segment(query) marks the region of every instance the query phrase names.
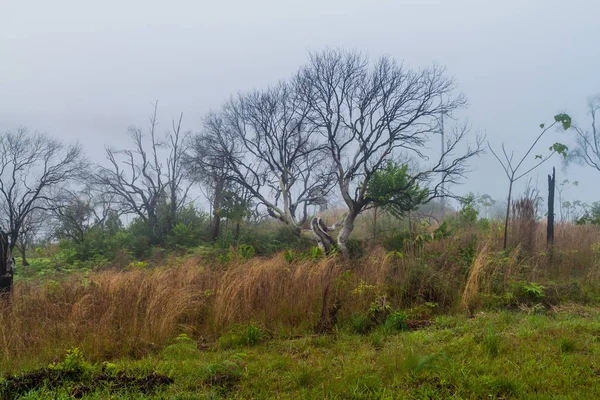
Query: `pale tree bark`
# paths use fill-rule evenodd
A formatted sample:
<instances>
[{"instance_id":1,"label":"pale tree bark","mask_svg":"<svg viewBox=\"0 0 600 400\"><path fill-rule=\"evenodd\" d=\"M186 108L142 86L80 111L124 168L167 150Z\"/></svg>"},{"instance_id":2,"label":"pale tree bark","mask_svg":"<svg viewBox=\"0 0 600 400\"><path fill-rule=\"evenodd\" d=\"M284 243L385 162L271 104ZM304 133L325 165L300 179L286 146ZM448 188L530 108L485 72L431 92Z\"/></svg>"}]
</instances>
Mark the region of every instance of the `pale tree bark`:
<instances>
[{"instance_id":1,"label":"pale tree bark","mask_svg":"<svg viewBox=\"0 0 600 400\"><path fill-rule=\"evenodd\" d=\"M406 69L388 57L383 57L371 65L368 59L359 53L334 50L329 50L321 53L312 54L308 65L302 68L295 79L295 83L307 109L306 124L320 134L335 170L339 192L347 208L347 214L337 238L337 244L344 255L348 256L347 243L358 215L376 203L366 195L369 182L375 173L381 170L388 161L399 159L407 162L412 157L428 160L424 152L426 145L438 129L437 116L442 114L451 116L452 112L466 105L462 95L453 96L454 82L444 76L444 69L436 66L418 71ZM443 183L456 183L467 171L467 161L481 152L481 140L477 140L475 147L468 146L462 155L454 156L459 144L463 142L468 131L466 127L451 136L439 161L420 171L415 171L406 189L418 182L422 184L431 184L436 176L440 180L431 190L428 200L447 194Z\"/></svg>"},{"instance_id":2,"label":"pale tree bark","mask_svg":"<svg viewBox=\"0 0 600 400\"><path fill-rule=\"evenodd\" d=\"M225 104L221 111L207 116L202 134L213 138L214 150L226 164L227 179L247 190L255 201L264 208L270 216L290 226L296 234L300 235L302 224L308 220L308 206L323 203L331 190L334 176L323 145L318 142L314 131L305 122L306 110L302 108L303 104L299 99L294 86L281 83L262 92L253 92L235 97Z\"/></svg>"}]
</instances>

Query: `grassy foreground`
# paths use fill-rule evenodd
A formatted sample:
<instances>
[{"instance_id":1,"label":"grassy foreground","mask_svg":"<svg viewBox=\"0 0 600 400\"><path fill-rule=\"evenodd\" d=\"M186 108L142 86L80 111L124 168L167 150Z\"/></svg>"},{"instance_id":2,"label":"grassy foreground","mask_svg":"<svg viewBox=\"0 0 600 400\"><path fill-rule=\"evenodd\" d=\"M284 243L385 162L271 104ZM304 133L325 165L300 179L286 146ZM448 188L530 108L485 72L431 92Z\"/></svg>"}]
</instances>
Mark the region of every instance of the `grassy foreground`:
<instances>
[{"instance_id":1,"label":"grassy foreground","mask_svg":"<svg viewBox=\"0 0 600 400\"><path fill-rule=\"evenodd\" d=\"M342 329L331 335L288 338L272 337L257 329L245 327L240 335L226 334L214 345L204 345L182 335L157 354L137 360L92 365L72 355L58 366L79 370L82 377L98 374L121 376L125 373L165 375L173 380L150 391L136 388L122 389L117 385L99 383L85 390L78 379L66 379L27 393L21 398L98 398L214 399L218 398L349 399L390 398L499 399L519 398L532 399L600 399L600 309L595 307L563 306L541 314L510 311L479 313L471 319L461 316L439 316L427 327L409 331L392 332L381 327L365 335L354 334ZM5 393L6 398L16 398Z\"/></svg>"}]
</instances>

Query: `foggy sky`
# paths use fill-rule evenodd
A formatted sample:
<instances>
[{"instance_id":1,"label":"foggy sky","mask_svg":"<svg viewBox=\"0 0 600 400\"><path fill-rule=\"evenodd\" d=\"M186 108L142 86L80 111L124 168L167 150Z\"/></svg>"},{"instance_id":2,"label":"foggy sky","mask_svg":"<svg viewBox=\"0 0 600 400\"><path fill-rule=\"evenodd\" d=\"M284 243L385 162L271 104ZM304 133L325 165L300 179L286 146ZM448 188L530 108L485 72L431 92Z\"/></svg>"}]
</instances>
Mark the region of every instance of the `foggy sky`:
<instances>
[{"instance_id":1,"label":"foggy sky","mask_svg":"<svg viewBox=\"0 0 600 400\"><path fill-rule=\"evenodd\" d=\"M307 60L307 52L332 47L361 50L374 57L387 53L413 67L423 67L435 62L445 65L469 100L469 108L460 114L469 120L474 131L485 132L493 146L503 142L522 156L524 144L533 142L541 122L551 122L554 114L566 111L580 123L590 125L585 113L586 98L600 92L600 1L521 0L499 1L465 0L357 1L353 0L255 1L132 1L0 0L0 132L21 125L70 141L80 140L92 160L101 163L105 144L119 147L128 144L126 130L131 123L145 127L152 101L159 100L160 131L168 130L171 118L183 111L185 129L199 131L201 119L209 109L216 109L231 93L261 87L289 77ZM556 164L558 183L567 177L582 184L565 194L565 199L600 200L600 172L584 167L570 167L564 174L558 156L533 175L542 193L546 193L546 175ZM475 171L460 192L488 193L500 201L509 186L494 156L487 154L474 161ZM551 132L539 147L540 153L556 140L570 144L573 133Z\"/></svg>"}]
</instances>

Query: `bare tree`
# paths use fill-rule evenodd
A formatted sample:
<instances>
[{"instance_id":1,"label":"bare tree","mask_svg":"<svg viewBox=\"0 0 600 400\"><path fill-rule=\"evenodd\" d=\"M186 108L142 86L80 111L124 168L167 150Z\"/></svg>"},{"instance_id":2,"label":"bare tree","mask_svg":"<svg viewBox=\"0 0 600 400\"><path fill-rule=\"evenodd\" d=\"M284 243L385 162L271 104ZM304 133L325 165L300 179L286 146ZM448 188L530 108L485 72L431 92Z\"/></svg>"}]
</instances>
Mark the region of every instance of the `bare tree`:
<instances>
[{"instance_id":1,"label":"bare tree","mask_svg":"<svg viewBox=\"0 0 600 400\"><path fill-rule=\"evenodd\" d=\"M226 103L221 112L209 115L205 123L205 134L213 138L217 153L226 161L228 175L228 179L245 188L259 204L265 207L270 216L279 220L290 226L298 236L302 232L300 227L308 218L308 206L323 203L331 190L334 176L324 147L317 142L315 132L305 121L307 111L304 104L298 97L294 86L284 83L280 83L262 92L257 91L247 94L237 96Z\"/></svg>"},{"instance_id":2,"label":"bare tree","mask_svg":"<svg viewBox=\"0 0 600 400\"><path fill-rule=\"evenodd\" d=\"M562 222L564 221L563 204L563 193L567 190L573 187L577 187L580 183L578 181L574 181L572 182L567 179L564 179L558 186L557 190L558 194L559 209L560 215L560 221ZM567 155L567 158L569 158L569 155Z\"/></svg>"},{"instance_id":3,"label":"bare tree","mask_svg":"<svg viewBox=\"0 0 600 400\"><path fill-rule=\"evenodd\" d=\"M338 188L347 207L347 212L337 239L337 244L343 254L348 255L346 244L359 214L377 203L368 194L369 183L376 172L381 171L390 160L407 160L411 157L428 160L424 152L425 146L433 135L439 133L436 117L442 114L451 115L453 111L465 105L463 95L451 96L455 86L453 81L444 77L444 69L436 66L418 71L408 70L388 57L383 57L371 66L367 58L359 53L334 50L311 55L309 63L298 72L296 81L307 107L307 124L322 135L335 170ZM480 140L474 148L468 147L463 155L452 158L468 131L465 126L448 137L444 151L439 160L429 167L411 176L404 187L394 188L400 194L418 183L432 184L434 177L440 177L424 201L447 194L442 188L444 183L457 183L467 170L467 160L481 152Z\"/></svg>"},{"instance_id":4,"label":"bare tree","mask_svg":"<svg viewBox=\"0 0 600 400\"><path fill-rule=\"evenodd\" d=\"M191 142L190 149L185 161L186 168L204 188L206 197L210 202L213 216L211 238L213 242L218 238L220 231L220 225L221 215L220 211L224 194L230 184L228 177L230 172L227 166L225 154L228 154L225 150L230 148L232 144L219 143L219 139L223 141L228 139L217 133L221 131L218 126L212 127L210 124L218 122L218 117L212 113L205 120L205 124L208 128L204 130L201 134L194 136Z\"/></svg>"},{"instance_id":5,"label":"bare tree","mask_svg":"<svg viewBox=\"0 0 600 400\"><path fill-rule=\"evenodd\" d=\"M191 135L190 131L182 132L181 127L183 116L182 112L177 122L172 120L172 130L167 136L169 152L167 159L167 184L169 196L169 204L170 210L168 218L168 230L172 229L176 222L178 211L184 206L188 199L188 195L191 188L194 183L195 178L186 167L187 153L189 150Z\"/></svg>"},{"instance_id":6,"label":"bare tree","mask_svg":"<svg viewBox=\"0 0 600 400\"><path fill-rule=\"evenodd\" d=\"M49 214L48 210L43 210L39 209L32 212L25 218L19 235L16 242L15 247L21 254L21 258L22 266L29 266L27 258L27 250L35 241L43 230L43 226L48 223L49 218Z\"/></svg>"},{"instance_id":7,"label":"bare tree","mask_svg":"<svg viewBox=\"0 0 600 400\"><path fill-rule=\"evenodd\" d=\"M11 272L7 270L7 257L12 256L12 252L27 225L27 221L31 214L40 210L48 210L51 206L51 192L81 177L87 169L87 162L84 158L80 145L76 144L68 146L44 134L30 133L26 128L20 128L15 131L6 132L0 138L0 205L3 211L0 221L0 234L5 245L0 246L0 277L3 277L0 283L0 289L9 289L12 282Z\"/></svg>"},{"instance_id":8,"label":"bare tree","mask_svg":"<svg viewBox=\"0 0 600 400\"><path fill-rule=\"evenodd\" d=\"M556 142L550 148L550 152L547 156L537 155L534 158L539 161L523 172L520 172L520 169L531 153L536 145L546 132L560 123L565 131L571 126L571 118L566 114L559 114L554 117L554 121L551 125L540 124L541 132L534 141L520 160L514 160L514 150L509 157L503 143L501 146L504 158L504 160L499 157L488 142L488 147L492 153L501 165L509 181L509 187L506 212L505 217L504 240L503 245L505 250L507 246L509 218L510 218L512 191L514 183L524 177L537 168L557 153L567 156L567 148L564 144Z\"/></svg>"},{"instance_id":9,"label":"bare tree","mask_svg":"<svg viewBox=\"0 0 600 400\"><path fill-rule=\"evenodd\" d=\"M86 185L81 190L64 190L54 196L53 200L52 215L56 223L52 233L52 237L61 239L65 238L71 240L75 243L79 244L83 243L87 234L93 229L99 226L104 226L106 222L109 218L118 218L119 214L118 210L114 209L114 195L98 190L90 185Z\"/></svg>"},{"instance_id":10,"label":"bare tree","mask_svg":"<svg viewBox=\"0 0 600 400\"><path fill-rule=\"evenodd\" d=\"M113 197L121 213L126 214L134 214L147 223L154 234L153 240L160 240L160 235L157 231L159 203L166 196L170 204L169 227L173 225L178 211L186 202L190 186L189 176L183 166L189 133L181 133L182 114L177 122L173 121L173 131L167 134L164 142L159 139L157 131L157 113L158 101L153 106L153 111L149 118L149 129L147 137L140 128L133 126L129 128L129 133L133 143L133 149L119 150L111 148L106 148L106 155L111 167L98 166L93 178L93 183L102 190ZM165 147L169 153L165 155Z\"/></svg>"},{"instance_id":11,"label":"bare tree","mask_svg":"<svg viewBox=\"0 0 600 400\"><path fill-rule=\"evenodd\" d=\"M576 123L572 125L576 133L576 146L573 150L569 152L568 161L574 161L581 164L585 164L600 171L600 129L597 125L597 118L600 113L600 94L599 94L588 99L588 112L591 118L591 125L590 129L586 129Z\"/></svg>"}]
</instances>

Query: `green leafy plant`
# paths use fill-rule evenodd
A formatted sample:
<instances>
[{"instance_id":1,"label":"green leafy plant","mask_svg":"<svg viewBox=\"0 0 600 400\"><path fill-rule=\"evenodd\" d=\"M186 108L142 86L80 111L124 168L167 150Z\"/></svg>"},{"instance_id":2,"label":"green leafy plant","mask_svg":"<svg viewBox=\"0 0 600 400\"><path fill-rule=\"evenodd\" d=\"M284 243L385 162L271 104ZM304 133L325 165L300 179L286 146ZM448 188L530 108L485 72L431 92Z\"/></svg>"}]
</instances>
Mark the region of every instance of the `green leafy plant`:
<instances>
[{"instance_id":1,"label":"green leafy plant","mask_svg":"<svg viewBox=\"0 0 600 400\"><path fill-rule=\"evenodd\" d=\"M390 314L386 319L383 326L383 330L387 333L391 333L406 330L408 329L407 321L407 317L405 313L397 311Z\"/></svg>"},{"instance_id":2,"label":"green leafy plant","mask_svg":"<svg viewBox=\"0 0 600 400\"><path fill-rule=\"evenodd\" d=\"M48 364L48 370L71 372L76 372L78 373L90 371L92 369L92 365L85 361L85 358L82 352L79 348L74 348L67 351L62 362Z\"/></svg>"},{"instance_id":3,"label":"green leafy plant","mask_svg":"<svg viewBox=\"0 0 600 400\"><path fill-rule=\"evenodd\" d=\"M371 320L368 315L360 314L353 314L350 319L350 325L352 333L365 334L367 333L373 328Z\"/></svg>"},{"instance_id":4,"label":"green leafy plant","mask_svg":"<svg viewBox=\"0 0 600 400\"><path fill-rule=\"evenodd\" d=\"M545 287L539 284L533 283L528 283L524 282L521 287L523 295L528 299L532 301L538 301L545 297L545 292L544 294Z\"/></svg>"},{"instance_id":5,"label":"green leafy plant","mask_svg":"<svg viewBox=\"0 0 600 400\"><path fill-rule=\"evenodd\" d=\"M404 216L406 212L411 211L425 200L430 192L427 188L421 188L415 180L410 177L408 164L401 164L393 161L389 161L382 170L376 171L368 182L366 197L367 202L386 209L389 212L397 217Z\"/></svg>"},{"instance_id":6,"label":"green leafy plant","mask_svg":"<svg viewBox=\"0 0 600 400\"><path fill-rule=\"evenodd\" d=\"M255 254L255 248L251 245L243 244L239 246L239 256L244 259L248 259L252 258Z\"/></svg>"},{"instance_id":7,"label":"green leafy plant","mask_svg":"<svg viewBox=\"0 0 600 400\"><path fill-rule=\"evenodd\" d=\"M310 256L312 260L317 260L323 257L324 256L324 252L320 247L316 246L315 246L311 248L310 252Z\"/></svg>"},{"instance_id":8,"label":"green leafy plant","mask_svg":"<svg viewBox=\"0 0 600 400\"><path fill-rule=\"evenodd\" d=\"M286 262L291 263L296 259L296 256L291 249L287 249L283 251L283 256Z\"/></svg>"}]
</instances>

